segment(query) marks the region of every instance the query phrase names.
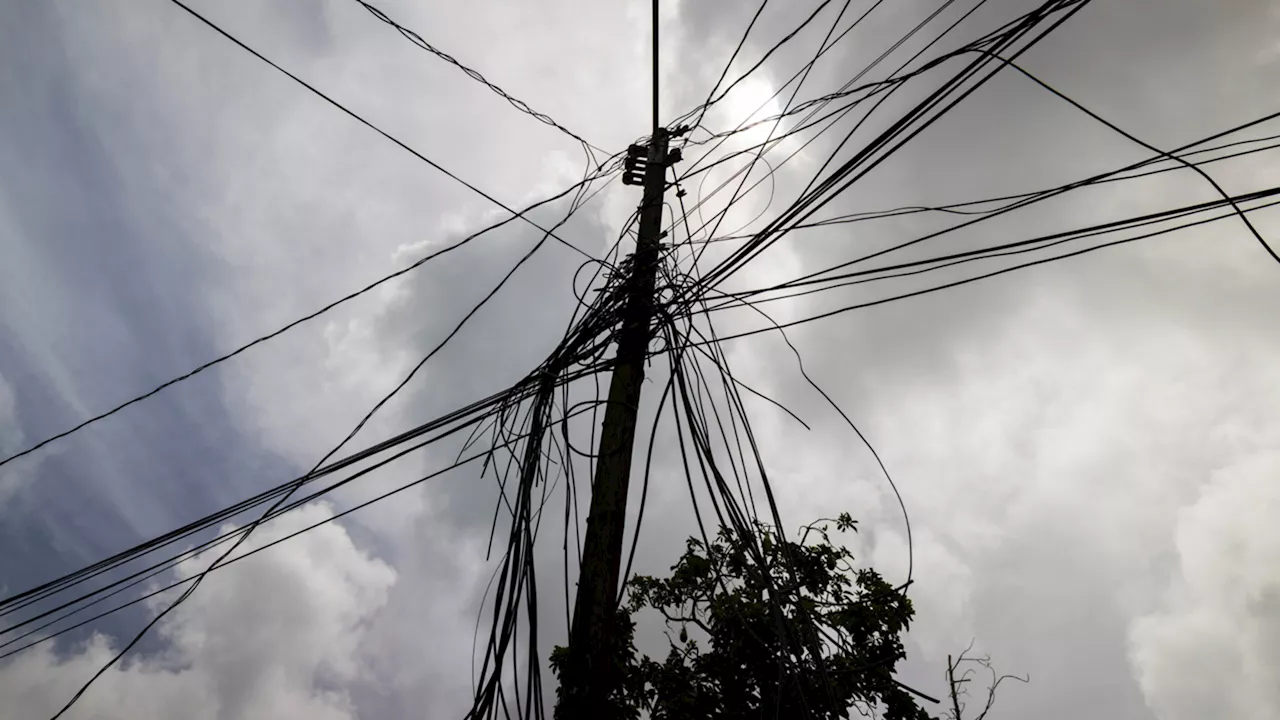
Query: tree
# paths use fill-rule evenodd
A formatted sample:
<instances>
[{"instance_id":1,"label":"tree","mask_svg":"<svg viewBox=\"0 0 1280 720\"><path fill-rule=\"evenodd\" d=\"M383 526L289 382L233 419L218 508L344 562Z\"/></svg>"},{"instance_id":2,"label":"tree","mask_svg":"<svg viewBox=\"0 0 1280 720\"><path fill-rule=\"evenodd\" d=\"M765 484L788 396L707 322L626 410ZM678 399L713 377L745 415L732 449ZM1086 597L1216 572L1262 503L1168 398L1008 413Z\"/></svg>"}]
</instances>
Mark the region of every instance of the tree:
<instances>
[{"instance_id":1,"label":"tree","mask_svg":"<svg viewBox=\"0 0 1280 720\"><path fill-rule=\"evenodd\" d=\"M802 528L797 540L782 540L773 528L757 522L749 533L723 530L709 544L692 538L668 579L638 576L628 584L628 600L618 614L614 707L618 718L638 718L643 710L654 720L709 720L713 718L801 718L817 720L847 717L851 710L878 710L885 720L922 720L929 717L907 690L892 677L895 666L905 655L901 637L914 613L909 599L873 570L854 568L850 551L830 542L829 529L856 531L856 524L846 513L833 520L822 520ZM662 663L635 653L633 615L647 608L659 612L676 635L670 638L670 651ZM551 658L552 669L559 675L567 652L557 647Z\"/></svg>"},{"instance_id":2,"label":"tree","mask_svg":"<svg viewBox=\"0 0 1280 720\"><path fill-rule=\"evenodd\" d=\"M965 699L968 695L965 686L972 680L977 668L983 668L990 676L985 704L977 716L970 720L984 720L994 705L997 690L1000 684L1006 680L1013 680L1024 683L1029 682L1029 677L1020 677L1013 675L997 675L991 664L989 657L969 657L968 653L972 650L972 644L956 657L948 656L947 678L951 705L945 716L946 720L964 720Z\"/></svg>"}]
</instances>

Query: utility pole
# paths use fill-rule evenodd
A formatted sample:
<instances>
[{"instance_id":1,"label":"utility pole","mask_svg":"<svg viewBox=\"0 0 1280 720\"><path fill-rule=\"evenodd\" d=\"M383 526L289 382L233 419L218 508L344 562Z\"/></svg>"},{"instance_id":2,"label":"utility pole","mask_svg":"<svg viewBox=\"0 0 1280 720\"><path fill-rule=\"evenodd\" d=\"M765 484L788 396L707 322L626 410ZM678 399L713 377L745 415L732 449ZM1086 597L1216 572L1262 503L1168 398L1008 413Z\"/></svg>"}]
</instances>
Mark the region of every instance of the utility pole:
<instances>
[{"instance_id":1,"label":"utility pole","mask_svg":"<svg viewBox=\"0 0 1280 720\"><path fill-rule=\"evenodd\" d=\"M643 187L638 241L625 287L627 294L618 335L616 359L603 420L569 644L569 659L561 680L561 697L555 714L558 720L609 720L608 700L617 683L614 625L633 446L648 348L652 337L655 283L659 255L666 167L680 156L668 157L668 132L661 127L651 138L643 166ZM632 145L624 183L638 184L639 152L645 149Z\"/></svg>"},{"instance_id":2,"label":"utility pole","mask_svg":"<svg viewBox=\"0 0 1280 720\"><path fill-rule=\"evenodd\" d=\"M637 245L624 286L626 295L617 340L617 353L602 426L570 636L568 662L564 664L556 720L612 720L609 699L619 684L615 614L619 595L619 578L628 493L637 416L653 322L656 275L659 257L667 166L679 159L679 151L668 155L669 132L660 125L658 111L658 1L653 1L653 131L647 148L632 145L629 149L622 182L629 185L643 184Z\"/></svg>"}]
</instances>

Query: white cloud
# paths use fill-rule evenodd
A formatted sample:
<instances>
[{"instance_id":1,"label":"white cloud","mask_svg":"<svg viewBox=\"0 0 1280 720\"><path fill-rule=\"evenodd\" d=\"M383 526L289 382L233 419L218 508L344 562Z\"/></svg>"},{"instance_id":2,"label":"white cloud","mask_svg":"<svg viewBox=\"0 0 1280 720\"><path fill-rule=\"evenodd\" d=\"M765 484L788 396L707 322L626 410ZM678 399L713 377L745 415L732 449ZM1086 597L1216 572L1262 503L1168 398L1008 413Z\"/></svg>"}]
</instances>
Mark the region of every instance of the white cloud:
<instances>
[{"instance_id":1,"label":"white cloud","mask_svg":"<svg viewBox=\"0 0 1280 720\"><path fill-rule=\"evenodd\" d=\"M1130 634L1131 652L1141 687L1160 720L1180 720L1214 715L1249 720L1275 717L1280 710L1280 580L1280 530L1274 520L1280 512L1280 453L1273 449L1244 454L1212 473L1196 501L1178 513L1176 540L1180 565L1159 609L1136 620Z\"/></svg>"},{"instance_id":2,"label":"white cloud","mask_svg":"<svg viewBox=\"0 0 1280 720\"><path fill-rule=\"evenodd\" d=\"M1266 606L1277 549L1265 527L1268 422L1277 404L1267 382L1276 348L1255 339L1269 330L1273 276L1235 231L1213 233L1098 259L836 320L797 334L811 369L862 425L901 484L916 525L916 644L922 664L934 664L977 634L1003 669L1034 675L1017 710L1048 718L1058 698L1100 687L1121 695L1137 670L1146 702L1165 717L1205 716L1243 697L1240 718L1273 704L1275 623ZM408 261L495 211L187 19L146 10L92 16L81 6L71 13L74 66L82 71L106 144L123 168L140 144L156 172L196 178L150 194L177 209L219 276L207 303L217 347L231 347ZM349 716L367 694L391 716L465 705L474 602L487 575L476 530L493 486L472 476L444 479L361 517L401 574L360 553L335 524L212 577L164 631L167 654L134 662L102 679L84 702L105 717ZM206 2L238 34L512 206L563 177L568 150L547 130L403 41L351 2L326 4L322 41L309 41L290 19ZM247 355L222 377L230 410L262 446L302 466L315 461L466 308L466 300L515 258L506 234ZM647 131L647 14L565 2L554 7L465 10L386 2L386 9L411 28L449 28L434 40L603 147L616 147ZM924 150L887 164L849 200L860 209L1024 189L1042 176L1115 165L1114 145L1077 153L1083 133L1051 104L1006 89L979 96L922 138ZM859 554L892 578L902 574L905 543L897 507L864 451L814 395L796 383L792 358L775 338L730 347L743 378L821 425L810 434L761 405L760 434L792 524L845 508L864 522ZM530 275L447 362L428 367L417 386L362 437L371 439L481 388L492 390L537 349L515 339L548 337L560 285L551 272ZM1130 26L1110 22L1099 2L1072 22L1069 38L1098 38L1102 24L1126 41L1045 49L1055 81L1109 74L1084 86L1104 110L1148 108L1189 137L1249 115L1248 101L1213 103L1221 112L1173 112L1184 75L1137 61ZM666 58L665 99L673 110L701 100L754 6L684 2ZM38 716L66 697L110 650L100 638L68 659L39 650L0 671L0 695ZM743 274L751 286L788 278L920 226L886 224L875 229L791 237ZM673 472L655 475L639 566L661 572L687 532L687 494ZM1132 198L1109 189L1105 201L1041 214L1015 231L1168 201L1170 192ZM612 230L636 205L633 187L604 194ZM559 566L546 563L543 611L559 610ZM796 169L816 170L813 151L779 173L781 187L795 191ZM783 25L764 22L745 56L752 62ZM889 33L867 33L854 55L877 52ZM1203 53L1179 44L1180 62L1207 69ZM764 188L741 206L744 221L764 206ZM1103 697L1099 717L1133 717ZM1094 653L1128 640L1132 658ZM797 317L810 309L797 302L773 308ZM1039 158L1046 136L1061 146ZM377 480L403 481L413 467ZM1006 99L1017 112L990 113Z\"/></svg>"},{"instance_id":3,"label":"white cloud","mask_svg":"<svg viewBox=\"0 0 1280 720\"><path fill-rule=\"evenodd\" d=\"M340 720L356 717L348 688L366 678L368 665L358 650L369 621L383 604L397 577L390 567L357 548L343 527L335 521L211 575L195 595L158 624L159 635L167 642L167 649L158 655L127 659L94 683L68 717L99 719L161 717L228 720L271 717ZM86 645L61 658L44 645L14 657L0 672L0 695L4 696L6 717L51 716L118 648L104 637L96 636ZM328 506L314 503L255 533L241 549L247 551L333 515ZM190 577L202 567L197 560L178 566L179 577ZM161 595L151 607L153 612L168 602Z\"/></svg>"}]
</instances>

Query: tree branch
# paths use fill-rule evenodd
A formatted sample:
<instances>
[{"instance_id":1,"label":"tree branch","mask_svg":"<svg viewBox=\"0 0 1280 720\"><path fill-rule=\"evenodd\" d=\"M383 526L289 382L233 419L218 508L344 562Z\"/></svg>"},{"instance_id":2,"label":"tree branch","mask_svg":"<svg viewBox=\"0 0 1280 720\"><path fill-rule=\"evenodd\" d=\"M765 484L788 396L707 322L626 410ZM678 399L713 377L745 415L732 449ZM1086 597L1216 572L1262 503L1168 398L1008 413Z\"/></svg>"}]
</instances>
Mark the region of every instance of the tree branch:
<instances>
[{"instance_id":1,"label":"tree branch","mask_svg":"<svg viewBox=\"0 0 1280 720\"><path fill-rule=\"evenodd\" d=\"M965 663L972 664L987 670L990 674L992 681L987 690L987 699L982 711L971 720L984 720L994 704L997 690L1001 683L1010 679L1025 683L1030 681L1029 676L1023 677L1007 674L998 676L992 667L989 656L973 658L967 656L973 646L972 640L968 647L957 657L948 656L947 678L952 707L948 720L964 720L963 713L967 706L959 698L968 694L962 686L972 679L975 668L969 667L957 678L956 671Z\"/></svg>"}]
</instances>

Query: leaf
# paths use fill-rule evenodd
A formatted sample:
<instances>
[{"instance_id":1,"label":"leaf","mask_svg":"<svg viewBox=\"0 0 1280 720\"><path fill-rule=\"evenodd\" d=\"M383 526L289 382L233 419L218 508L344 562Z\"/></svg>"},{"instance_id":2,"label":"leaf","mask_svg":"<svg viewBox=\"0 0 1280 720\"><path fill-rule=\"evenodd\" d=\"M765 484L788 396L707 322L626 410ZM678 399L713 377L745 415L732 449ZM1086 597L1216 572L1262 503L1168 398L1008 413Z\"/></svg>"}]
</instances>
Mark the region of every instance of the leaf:
<instances>
[{"instance_id":1,"label":"leaf","mask_svg":"<svg viewBox=\"0 0 1280 720\"><path fill-rule=\"evenodd\" d=\"M837 528L842 531L852 530L857 533L857 521L853 519L848 512L841 512L837 518Z\"/></svg>"},{"instance_id":2,"label":"leaf","mask_svg":"<svg viewBox=\"0 0 1280 720\"><path fill-rule=\"evenodd\" d=\"M668 619L679 619L678 641L672 637L666 663L657 663L635 652L633 643L617 656L628 688L617 716L666 718L809 717L815 720L845 719L854 701L887 707L893 720L921 720L927 717L910 696L883 682L884 673L849 672L873 662L891 677L896 663L905 656L901 636L913 614L910 603L872 569L852 569L847 548L834 546L826 533L818 531L815 544L790 542L759 522L749 531L721 528L716 540L703 545L693 538L668 579L646 578L633 582L634 592L630 614L648 606ZM690 615L711 636L704 649L690 637L687 625ZM856 520L842 512L833 523L841 530L856 530ZM805 638L831 637L832 643L810 644Z\"/></svg>"}]
</instances>

